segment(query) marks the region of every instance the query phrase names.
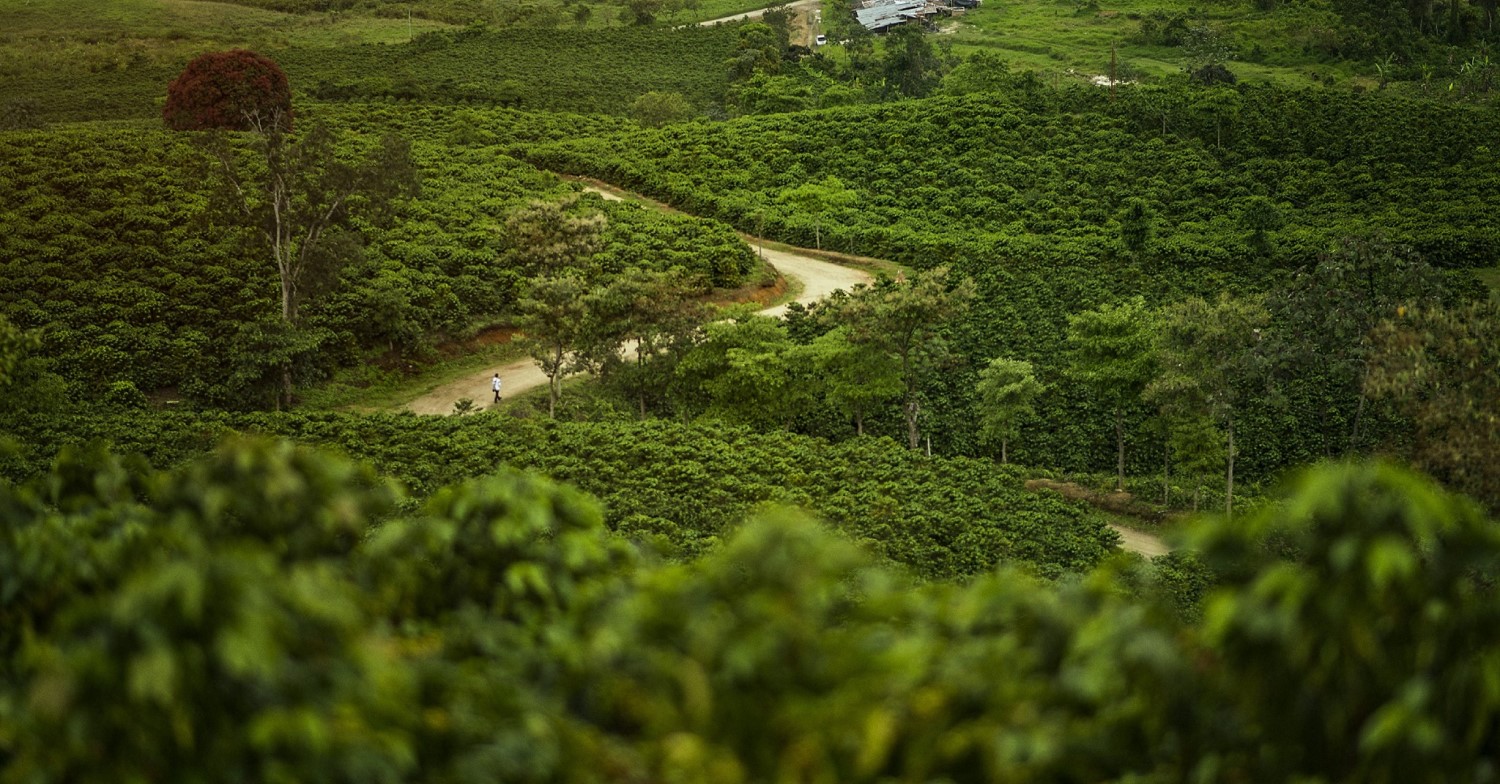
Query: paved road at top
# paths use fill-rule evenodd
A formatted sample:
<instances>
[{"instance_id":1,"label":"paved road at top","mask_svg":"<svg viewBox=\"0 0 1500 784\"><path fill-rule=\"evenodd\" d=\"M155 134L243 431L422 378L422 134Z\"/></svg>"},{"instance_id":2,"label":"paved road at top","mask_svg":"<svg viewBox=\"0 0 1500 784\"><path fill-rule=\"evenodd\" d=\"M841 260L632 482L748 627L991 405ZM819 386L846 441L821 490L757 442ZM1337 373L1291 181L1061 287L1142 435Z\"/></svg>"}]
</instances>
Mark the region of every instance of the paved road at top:
<instances>
[{"instance_id":1,"label":"paved road at top","mask_svg":"<svg viewBox=\"0 0 1500 784\"><path fill-rule=\"evenodd\" d=\"M418 414L451 415L458 400L468 398L483 408L492 402L491 381L493 373L498 372L502 380L502 395L508 396L545 386L548 380L534 361L526 359L461 377L441 385L405 405L406 409ZM820 299L839 289L848 289L860 283L871 282L872 276L864 271L827 262L790 250L779 250L763 246L758 239L747 237L770 264L785 277L798 279L803 289L795 301L807 304ZM759 311L768 316L780 316L786 311L786 304ZM600 189L588 187L608 200L620 200L619 196Z\"/></svg>"},{"instance_id":2,"label":"paved road at top","mask_svg":"<svg viewBox=\"0 0 1500 784\"><path fill-rule=\"evenodd\" d=\"M710 26L721 23L728 23L760 18L768 8L704 21L696 23L701 26ZM821 0L800 0L796 2L790 3L785 6L790 9L815 8L821 5Z\"/></svg>"}]
</instances>

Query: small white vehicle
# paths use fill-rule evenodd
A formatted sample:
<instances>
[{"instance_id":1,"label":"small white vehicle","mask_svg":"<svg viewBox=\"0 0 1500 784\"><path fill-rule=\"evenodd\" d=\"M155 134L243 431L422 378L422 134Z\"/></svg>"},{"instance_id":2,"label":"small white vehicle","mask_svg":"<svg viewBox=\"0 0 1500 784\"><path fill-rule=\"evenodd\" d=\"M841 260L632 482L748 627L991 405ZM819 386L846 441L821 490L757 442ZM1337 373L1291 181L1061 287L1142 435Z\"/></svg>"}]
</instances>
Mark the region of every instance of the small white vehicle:
<instances>
[{"instance_id":1,"label":"small white vehicle","mask_svg":"<svg viewBox=\"0 0 1500 784\"><path fill-rule=\"evenodd\" d=\"M827 44L827 36L821 34L816 36L815 41L815 45L820 46Z\"/></svg>"}]
</instances>

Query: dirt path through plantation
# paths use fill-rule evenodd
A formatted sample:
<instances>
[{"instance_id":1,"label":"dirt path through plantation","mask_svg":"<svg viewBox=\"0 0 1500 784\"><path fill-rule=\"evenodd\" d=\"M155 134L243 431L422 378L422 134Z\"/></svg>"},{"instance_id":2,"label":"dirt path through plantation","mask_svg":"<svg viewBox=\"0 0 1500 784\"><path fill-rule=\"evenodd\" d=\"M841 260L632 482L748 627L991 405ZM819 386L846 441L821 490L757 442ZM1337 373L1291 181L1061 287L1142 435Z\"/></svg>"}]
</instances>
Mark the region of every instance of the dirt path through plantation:
<instances>
[{"instance_id":1,"label":"dirt path through plantation","mask_svg":"<svg viewBox=\"0 0 1500 784\"><path fill-rule=\"evenodd\" d=\"M425 415L450 415L458 401L467 398L483 409L492 405L491 378L497 371L502 379L502 395L509 396L546 386L548 380L533 360L525 359L464 376L440 385L405 405L406 410ZM806 305L821 299L836 291L872 281L872 275L866 271L821 260L798 250L767 247L761 239L741 234L743 238L772 266L782 275L800 282L802 289L795 300ZM1171 550L1161 539L1148 533L1111 525L1121 538L1120 548L1149 558L1165 554ZM625 201L620 194L582 181L585 189L611 201ZM761 309L760 314L779 317L786 312L787 304ZM641 196L630 199L654 205L663 209L671 209ZM1031 482L1027 489L1036 489Z\"/></svg>"},{"instance_id":2,"label":"dirt path through plantation","mask_svg":"<svg viewBox=\"0 0 1500 784\"><path fill-rule=\"evenodd\" d=\"M498 371L502 380L502 396L509 396L545 386L548 380L533 360L525 359L457 378L437 386L404 406L406 410L425 415L451 415L457 402L467 398L482 408L492 405L491 378ZM802 289L796 301L806 304L819 300L835 291L871 281L873 276L864 271L823 261L795 251L765 247L758 238L744 237L782 276L799 280ZM621 196L598 187L585 185L586 189L600 195L607 200L622 200ZM778 305L759 312L769 316L781 316L786 310L787 305Z\"/></svg>"},{"instance_id":3,"label":"dirt path through plantation","mask_svg":"<svg viewBox=\"0 0 1500 784\"><path fill-rule=\"evenodd\" d=\"M1145 519L1159 519L1160 511L1140 502L1127 492L1101 492L1072 482L1035 478L1025 481L1024 488L1032 492L1045 491L1057 493L1068 499L1085 502L1097 508L1114 514ZM1110 523L1109 527L1121 536L1120 548L1150 558L1166 554L1172 550L1161 538L1149 533Z\"/></svg>"},{"instance_id":4,"label":"dirt path through plantation","mask_svg":"<svg viewBox=\"0 0 1500 784\"><path fill-rule=\"evenodd\" d=\"M1120 545L1121 549L1139 554L1147 558L1152 558L1169 553L1171 549L1159 538L1150 534L1116 525L1110 524L1111 528L1119 534L1121 538Z\"/></svg>"}]
</instances>

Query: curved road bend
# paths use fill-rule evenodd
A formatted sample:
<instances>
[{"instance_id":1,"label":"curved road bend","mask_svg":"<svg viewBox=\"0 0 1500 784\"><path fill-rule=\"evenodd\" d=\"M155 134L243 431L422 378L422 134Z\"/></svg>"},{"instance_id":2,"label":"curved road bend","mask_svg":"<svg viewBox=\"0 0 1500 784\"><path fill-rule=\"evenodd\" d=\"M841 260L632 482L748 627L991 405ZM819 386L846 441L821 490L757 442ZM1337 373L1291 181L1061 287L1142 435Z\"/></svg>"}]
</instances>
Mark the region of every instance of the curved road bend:
<instances>
[{"instance_id":1,"label":"curved road bend","mask_svg":"<svg viewBox=\"0 0 1500 784\"><path fill-rule=\"evenodd\" d=\"M502 395L512 395L545 386L548 380L534 361L527 359L449 381L405 405L406 409L418 414L449 415L459 399L468 398L485 407L491 399L490 381L494 371L501 374L503 384ZM834 264L795 252L764 247L762 239L746 236L747 240L784 276L798 279L804 287L795 301L810 304L836 291L872 281L872 276L864 271ZM1146 533L1111 525L1121 536L1121 548L1150 558L1167 552L1171 549L1158 538ZM767 316L782 316L788 307L783 304L758 311ZM619 195L591 186L584 187L608 200L623 200Z\"/></svg>"},{"instance_id":2,"label":"curved road bend","mask_svg":"<svg viewBox=\"0 0 1500 784\"><path fill-rule=\"evenodd\" d=\"M406 404L405 409L419 414L434 415L449 415L459 400L469 398L482 408L492 401L490 382L494 372L499 372L502 379L502 395L513 395L547 385L547 379L535 362L526 359L455 379L439 386ZM864 271L827 262L795 252L764 247L757 238L746 238L780 274L797 279L802 285L802 290L796 301L806 304L819 300L835 291L871 281L872 276ZM758 311L767 316L780 316L786 311L786 305L779 305ZM619 196L597 188L587 187L607 200L622 200Z\"/></svg>"}]
</instances>

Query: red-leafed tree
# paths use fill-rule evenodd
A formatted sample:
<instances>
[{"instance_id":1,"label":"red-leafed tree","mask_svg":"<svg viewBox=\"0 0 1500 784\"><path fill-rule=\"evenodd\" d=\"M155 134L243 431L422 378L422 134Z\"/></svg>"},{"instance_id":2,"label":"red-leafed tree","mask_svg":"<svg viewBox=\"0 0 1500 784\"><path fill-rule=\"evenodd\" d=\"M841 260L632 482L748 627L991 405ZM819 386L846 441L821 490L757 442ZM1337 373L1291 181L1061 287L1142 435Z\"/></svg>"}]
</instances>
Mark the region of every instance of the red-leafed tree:
<instances>
[{"instance_id":1,"label":"red-leafed tree","mask_svg":"<svg viewBox=\"0 0 1500 784\"><path fill-rule=\"evenodd\" d=\"M195 58L169 86L163 117L166 127L173 130L266 130L271 127L290 132L292 116L290 87L286 75L272 59L247 50L206 53Z\"/></svg>"},{"instance_id":2,"label":"red-leafed tree","mask_svg":"<svg viewBox=\"0 0 1500 784\"><path fill-rule=\"evenodd\" d=\"M417 178L405 140L389 135L363 161L339 155L339 136L320 123L294 137L289 85L285 74L274 61L250 51L235 50L198 56L170 85L163 116L168 129L206 131L197 140L218 161L225 219L260 234L280 277L282 328L268 357L279 353L282 393L277 406L293 402L292 355L316 344L299 336L299 307L307 293L309 278L332 277L340 260L330 246L333 235L353 230L354 214L364 223L388 216L389 202L417 193Z\"/></svg>"}]
</instances>

